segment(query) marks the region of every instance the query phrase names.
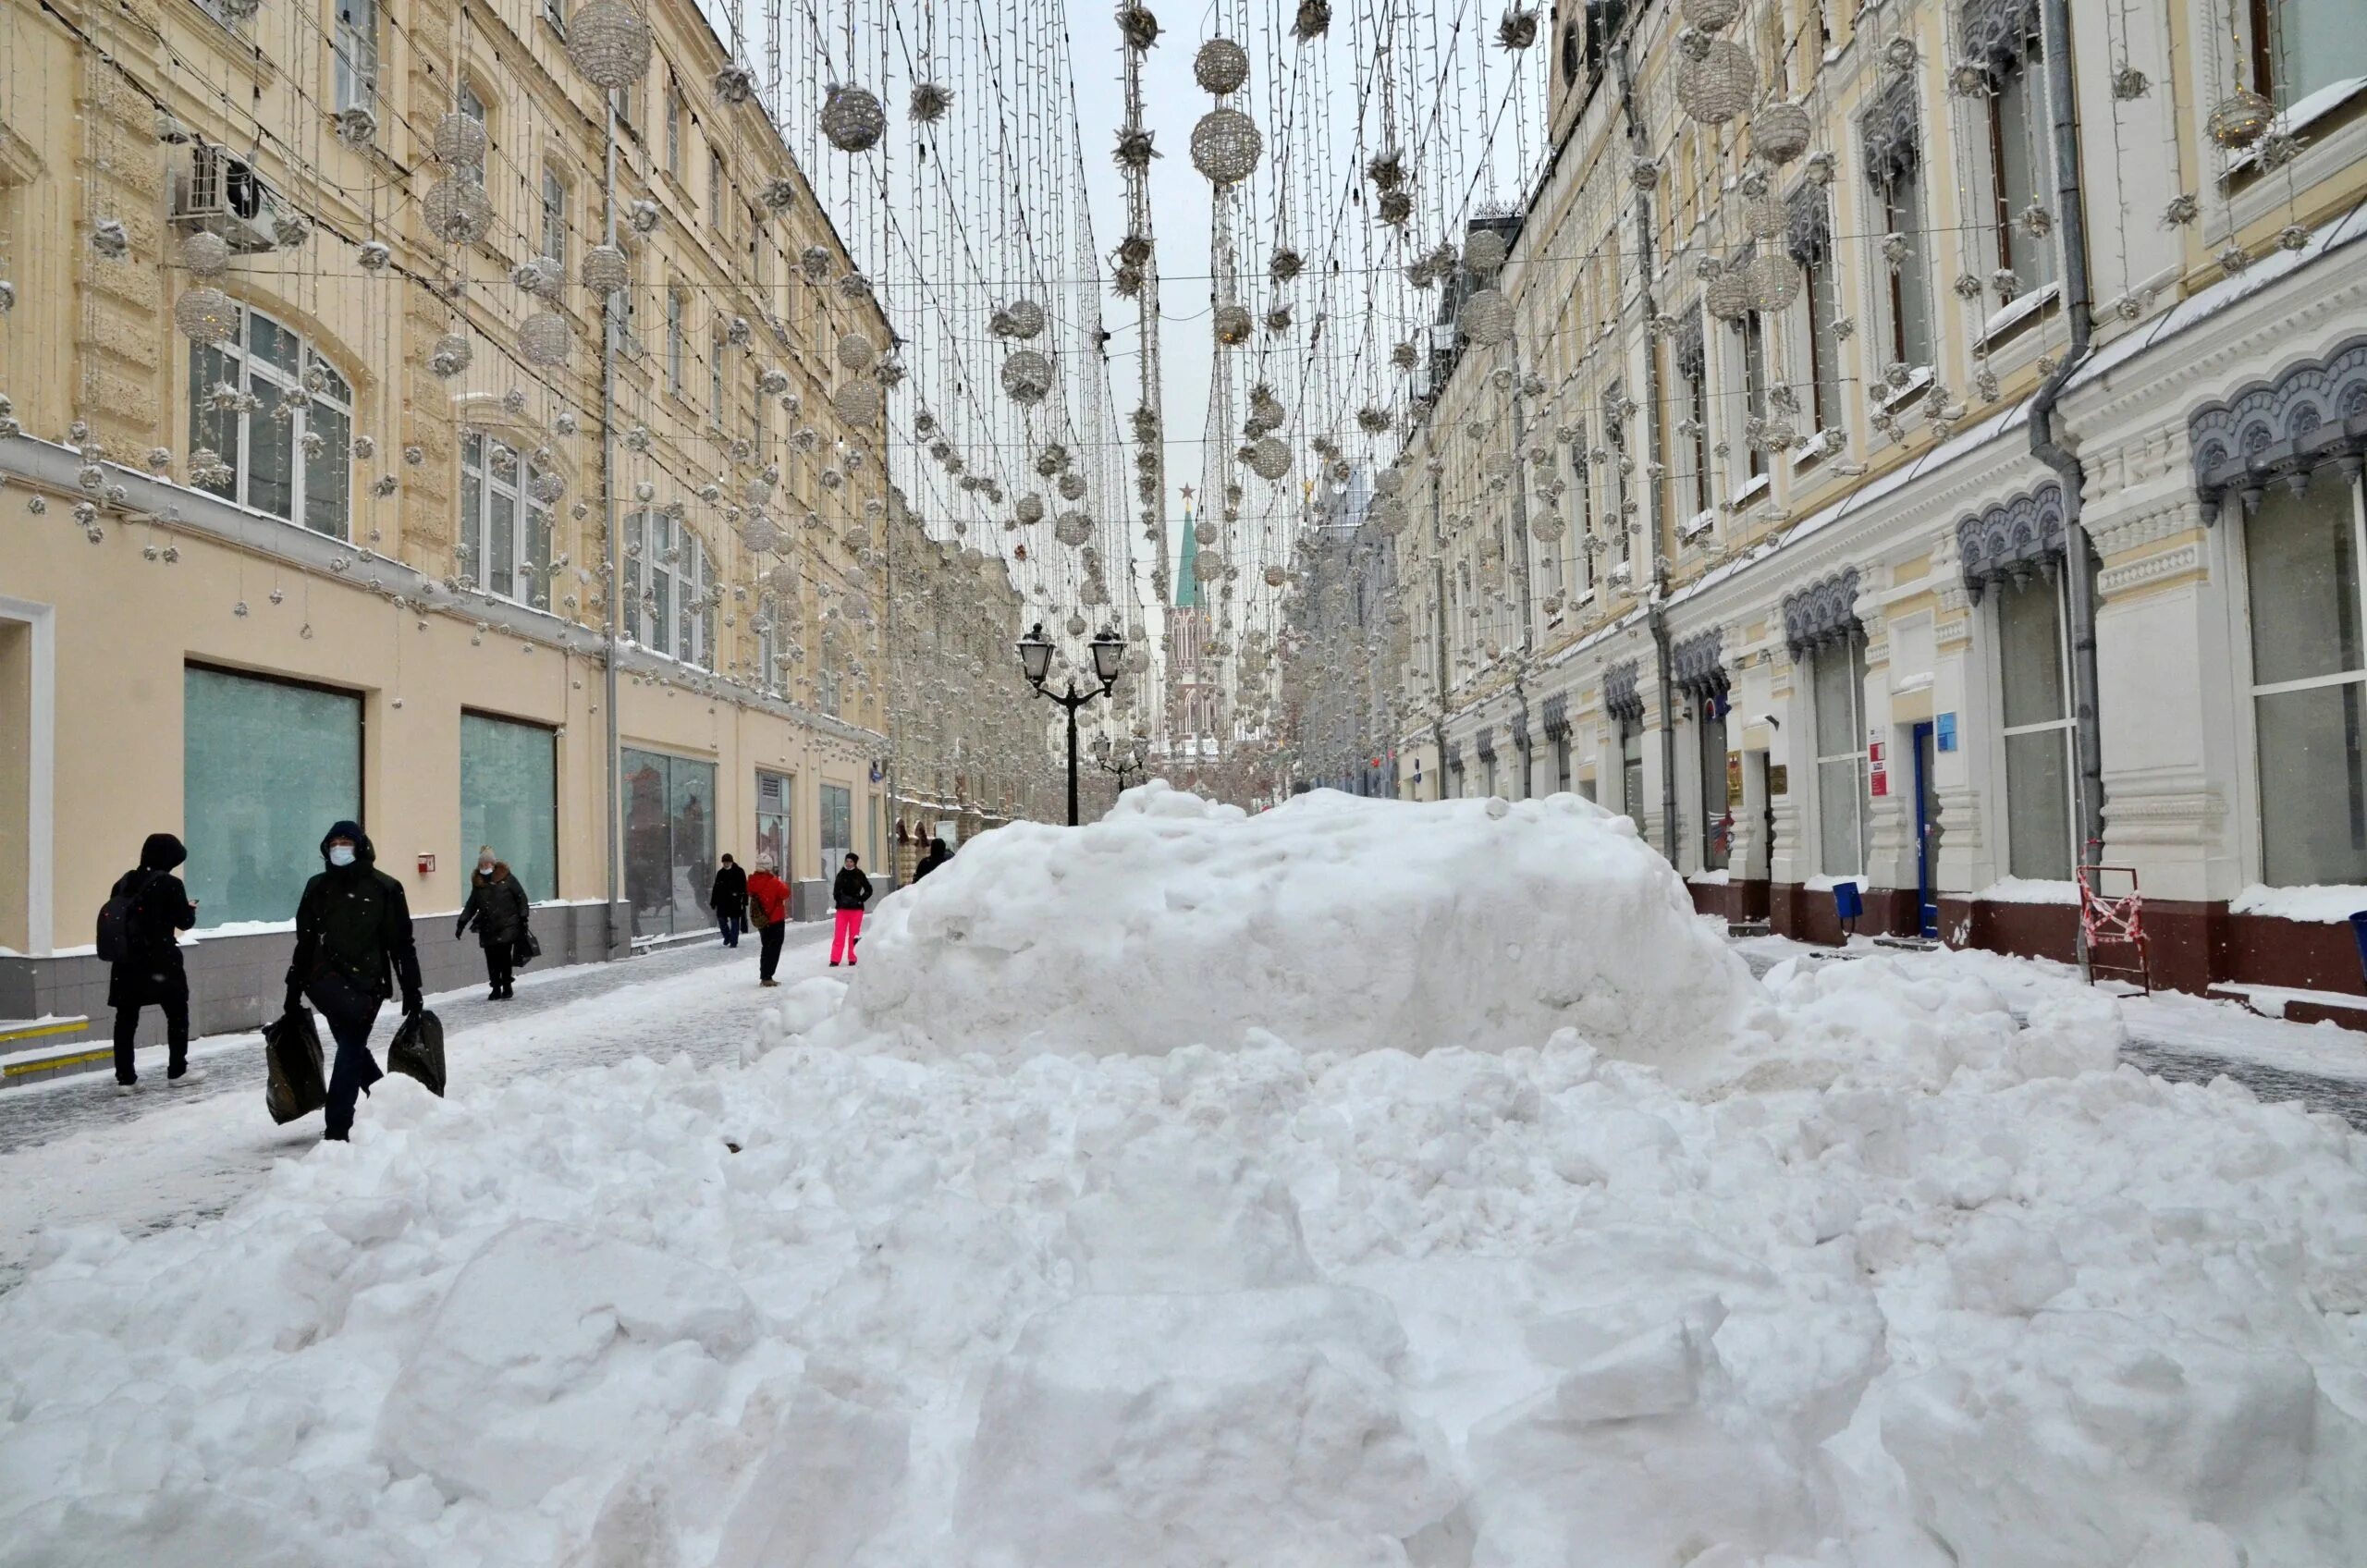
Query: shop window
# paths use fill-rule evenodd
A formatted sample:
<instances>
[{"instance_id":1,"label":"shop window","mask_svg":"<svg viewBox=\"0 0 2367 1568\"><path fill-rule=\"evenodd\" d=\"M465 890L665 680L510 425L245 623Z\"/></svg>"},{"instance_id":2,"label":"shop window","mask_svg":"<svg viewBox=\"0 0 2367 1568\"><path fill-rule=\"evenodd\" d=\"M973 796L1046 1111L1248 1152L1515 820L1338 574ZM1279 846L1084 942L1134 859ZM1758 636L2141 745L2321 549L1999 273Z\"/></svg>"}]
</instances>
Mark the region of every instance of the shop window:
<instances>
[{"instance_id":1,"label":"shop window","mask_svg":"<svg viewBox=\"0 0 2367 1568\"><path fill-rule=\"evenodd\" d=\"M549 728L464 711L460 718L460 864L473 868L476 847L489 844L533 900L549 900L558 898L558 805L555 733Z\"/></svg>"},{"instance_id":2,"label":"shop window","mask_svg":"<svg viewBox=\"0 0 2367 1568\"><path fill-rule=\"evenodd\" d=\"M1811 690L1817 764L1816 784L1821 871L1828 876L1858 876L1867 869L1870 814L1864 738L1865 646L1862 632L1853 629L1841 640L1820 646L1811 656Z\"/></svg>"},{"instance_id":3,"label":"shop window","mask_svg":"<svg viewBox=\"0 0 2367 1568\"><path fill-rule=\"evenodd\" d=\"M349 536L353 397L348 380L297 333L263 312L241 306L236 333L219 346L192 347L189 385L190 447L214 451L229 474L202 487L226 499L338 538ZM250 410L232 401L242 392L257 404Z\"/></svg>"},{"instance_id":4,"label":"shop window","mask_svg":"<svg viewBox=\"0 0 2367 1568\"><path fill-rule=\"evenodd\" d=\"M1697 734L1702 811L1702 867L1707 870L1723 870L1728 867L1732 830L1727 756L1728 695L1723 689L1703 692L1698 699Z\"/></svg>"},{"instance_id":5,"label":"shop window","mask_svg":"<svg viewBox=\"0 0 2367 1568\"><path fill-rule=\"evenodd\" d=\"M1642 827L1645 814L1642 743L1644 729L1640 717L1632 717L1620 719L1622 811Z\"/></svg>"},{"instance_id":6,"label":"shop window","mask_svg":"<svg viewBox=\"0 0 2367 1568\"><path fill-rule=\"evenodd\" d=\"M1568 792L1572 787L1572 750L1569 735L1565 731L1556 735L1552 742L1555 766L1557 792Z\"/></svg>"},{"instance_id":7,"label":"shop window","mask_svg":"<svg viewBox=\"0 0 2367 1568\"><path fill-rule=\"evenodd\" d=\"M2074 859L2072 738L2061 585L2050 574L2000 581L1994 591L2004 740L2009 872L2018 878L2069 880Z\"/></svg>"},{"instance_id":8,"label":"shop window","mask_svg":"<svg viewBox=\"0 0 2367 1568\"><path fill-rule=\"evenodd\" d=\"M712 763L626 747L622 752L626 896L632 907L634 936L663 936L711 927L715 922L708 900L715 866L714 821L716 766Z\"/></svg>"},{"instance_id":9,"label":"shop window","mask_svg":"<svg viewBox=\"0 0 2367 1568\"><path fill-rule=\"evenodd\" d=\"M552 512L545 495L553 494L553 474L534 469L529 457L504 442L478 432L467 435L462 443L461 490L458 546L462 581L482 590L537 608L547 609L552 546Z\"/></svg>"},{"instance_id":10,"label":"shop window","mask_svg":"<svg viewBox=\"0 0 2367 1568\"><path fill-rule=\"evenodd\" d=\"M793 801L793 782L788 775L761 770L756 773L755 853L749 867L768 859L784 880L793 880L791 815Z\"/></svg>"},{"instance_id":11,"label":"shop window","mask_svg":"<svg viewBox=\"0 0 2367 1568\"><path fill-rule=\"evenodd\" d=\"M318 846L328 826L341 819L365 820L362 814L362 703L357 694L191 665L184 673L183 836L190 857L182 875L199 906L199 928L209 929L238 922L290 922L305 882L324 866Z\"/></svg>"},{"instance_id":12,"label":"shop window","mask_svg":"<svg viewBox=\"0 0 2367 1568\"><path fill-rule=\"evenodd\" d=\"M2361 484L2323 470L2300 496L2281 484L2269 488L2244 524L2263 882L2275 886L2367 884L2367 754L2362 753L2362 696L2367 696L2367 647L2362 646Z\"/></svg>"},{"instance_id":13,"label":"shop window","mask_svg":"<svg viewBox=\"0 0 2367 1568\"><path fill-rule=\"evenodd\" d=\"M823 853L821 875L825 880L834 878L842 865L845 855L854 850L852 790L846 786L825 783L819 789L820 833Z\"/></svg>"}]
</instances>

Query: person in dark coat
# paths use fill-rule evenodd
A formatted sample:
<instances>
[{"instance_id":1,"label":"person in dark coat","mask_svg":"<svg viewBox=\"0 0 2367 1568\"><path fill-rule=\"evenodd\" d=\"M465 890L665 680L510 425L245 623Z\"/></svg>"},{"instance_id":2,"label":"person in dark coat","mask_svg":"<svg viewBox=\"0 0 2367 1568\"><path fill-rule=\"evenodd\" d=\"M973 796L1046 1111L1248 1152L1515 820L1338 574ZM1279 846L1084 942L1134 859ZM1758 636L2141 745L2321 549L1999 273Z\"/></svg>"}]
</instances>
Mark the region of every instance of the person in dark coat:
<instances>
[{"instance_id":1,"label":"person in dark coat","mask_svg":"<svg viewBox=\"0 0 2367 1568\"><path fill-rule=\"evenodd\" d=\"M292 1012L308 998L327 1022L337 1047L327 1091L325 1139L344 1142L350 1134L359 1095L384 1074L367 1047L368 1035L381 1005L399 988L403 1015L412 1017L423 1010L421 972L407 902L400 882L374 867L374 849L358 824L349 820L334 824L319 845L325 868L307 881L297 910L295 950L287 977L287 1009Z\"/></svg>"},{"instance_id":2,"label":"person in dark coat","mask_svg":"<svg viewBox=\"0 0 2367 1568\"><path fill-rule=\"evenodd\" d=\"M775 974L785 939L791 888L776 873L772 858L760 854L754 876L748 882L749 912L759 939L760 986L770 987L778 985Z\"/></svg>"},{"instance_id":3,"label":"person in dark coat","mask_svg":"<svg viewBox=\"0 0 2367 1568\"><path fill-rule=\"evenodd\" d=\"M872 893L872 886L859 867L858 856L851 851L845 855L842 868L834 879L833 893L835 922L829 962L834 968L842 962L852 967L856 962L855 951L864 913Z\"/></svg>"},{"instance_id":4,"label":"person in dark coat","mask_svg":"<svg viewBox=\"0 0 2367 1568\"><path fill-rule=\"evenodd\" d=\"M135 1084L134 1043L141 1008L153 1004L163 1011L169 1043L167 1080L179 1080L186 1074L190 1027L188 982L177 934L194 925L197 911L181 879L172 874L186 859L185 845L170 833L154 833L144 840L138 866L116 881L109 897L131 900L125 959L111 966L108 1002L115 1011L113 1028L115 1072L119 1085Z\"/></svg>"},{"instance_id":5,"label":"person in dark coat","mask_svg":"<svg viewBox=\"0 0 2367 1568\"><path fill-rule=\"evenodd\" d=\"M916 864L914 877L915 883L953 858L953 852L940 837L932 837L926 854Z\"/></svg>"},{"instance_id":6,"label":"person in dark coat","mask_svg":"<svg viewBox=\"0 0 2367 1568\"><path fill-rule=\"evenodd\" d=\"M732 856L727 852L720 857L720 865L713 883L710 900L717 920L724 946L736 949L747 909L748 877L744 869L735 864Z\"/></svg>"},{"instance_id":7,"label":"person in dark coat","mask_svg":"<svg viewBox=\"0 0 2367 1568\"><path fill-rule=\"evenodd\" d=\"M513 994L515 949L527 932L530 917L530 899L507 864L495 857L489 847L482 845L470 895L455 928L456 940L475 924L488 973L489 1001L509 998Z\"/></svg>"}]
</instances>

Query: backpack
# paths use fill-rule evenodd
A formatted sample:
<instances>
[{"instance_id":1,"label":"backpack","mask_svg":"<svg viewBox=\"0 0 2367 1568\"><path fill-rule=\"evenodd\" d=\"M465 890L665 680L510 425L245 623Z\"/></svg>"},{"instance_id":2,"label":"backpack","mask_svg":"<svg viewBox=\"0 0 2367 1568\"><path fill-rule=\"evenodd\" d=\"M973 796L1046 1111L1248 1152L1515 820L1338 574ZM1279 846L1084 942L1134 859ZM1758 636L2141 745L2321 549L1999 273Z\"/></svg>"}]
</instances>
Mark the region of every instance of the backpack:
<instances>
[{"instance_id":1,"label":"backpack","mask_svg":"<svg viewBox=\"0 0 2367 1568\"><path fill-rule=\"evenodd\" d=\"M101 961L111 964L126 962L131 955L134 935L133 926L140 901L164 873L152 870L130 892L112 895L102 907L96 923L95 951Z\"/></svg>"}]
</instances>

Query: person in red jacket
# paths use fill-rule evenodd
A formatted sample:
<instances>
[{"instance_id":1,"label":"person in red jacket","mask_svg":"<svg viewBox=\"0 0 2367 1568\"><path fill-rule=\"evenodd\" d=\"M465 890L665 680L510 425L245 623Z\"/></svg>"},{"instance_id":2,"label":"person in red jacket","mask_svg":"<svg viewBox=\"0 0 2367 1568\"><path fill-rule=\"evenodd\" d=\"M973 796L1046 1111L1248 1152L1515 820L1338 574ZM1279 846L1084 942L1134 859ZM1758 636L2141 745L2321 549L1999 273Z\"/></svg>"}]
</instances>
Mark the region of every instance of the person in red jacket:
<instances>
[{"instance_id":1,"label":"person in red jacket","mask_svg":"<svg viewBox=\"0 0 2367 1568\"><path fill-rule=\"evenodd\" d=\"M770 857L761 857L747 882L748 916L758 933L760 950L760 984L765 986L777 986L775 974L785 939L790 888L777 875Z\"/></svg>"}]
</instances>

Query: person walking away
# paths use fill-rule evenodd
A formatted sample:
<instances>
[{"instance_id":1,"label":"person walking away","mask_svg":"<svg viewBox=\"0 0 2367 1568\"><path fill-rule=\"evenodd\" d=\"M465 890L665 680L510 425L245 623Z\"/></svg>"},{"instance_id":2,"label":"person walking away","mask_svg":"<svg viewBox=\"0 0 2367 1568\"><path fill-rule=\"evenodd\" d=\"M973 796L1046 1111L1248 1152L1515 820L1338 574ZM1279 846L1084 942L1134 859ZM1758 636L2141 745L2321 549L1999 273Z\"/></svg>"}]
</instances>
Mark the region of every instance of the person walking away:
<instances>
[{"instance_id":1,"label":"person walking away","mask_svg":"<svg viewBox=\"0 0 2367 1568\"><path fill-rule=\"evenodd\" d=\"M748 877L744 869L735 864L732 856L727 852L720 857L720 865L712 886L710 901L716 913L724 946L735 949L748 911Z\"/></svg>"},{"instance_id":2,"label":"person walking away","mask_svg":"<svg viewBox=\"0 0 2367 1568\"><path fill-rule=\"evenodd\" d=\"M953 853L941 837L932 837L926 855L915 865L914 879L915 883L953 858Z\"/></svg>"},{"instance_id":3,"label":"person walking away","mask_svg":"<svg viewBox=\"0 0 2367 1568\"><path fill-rule=\"evenodd\" d=\"M111 965L108 1001L114 1010L113 1035L115 1071L118 1084L127 1088L137 1083L133 1045L142 1007L156 1005L166 1019L168 1043L168 1081L185 1077L190 1030L188 981L177 934L194 925L197 906L174 871L187 859L184 844L170 833L153 833L144 840L138 866L116 881L109 897L129 900L122 959Z\"/></svg>"},{"instance_id":4,"label":"person walking away","mask_svg":"<svg viewBox=\"0 0 2367 1568\"><path fill-rule=\"evenodd\" d=\"M835 923L829 963L833 968L840 965L842 957L845 964L852 967L856 962L855 951L865 909L872 893L871 884L859 867L859 857L852 851L845 855L843 864L834 882Z\"/></svg>"},{"instance_id":5,"label":"person walking away","mask_svg":"<svg viewBox=\"0 0 2367 1568\"><path fill-rule=\"evenodd\" d=\"M358 824L346 819L334 824L319 845L325 867L306 883L297 910L295 950L288 974L287 1010L293 1012L309 998L328 1023L337 1047L327 1090L325 1140L347 1141L360 1094L384 1074L366 1046L370 1030L381 1005L399 988L403 1016L413 1017L423 1010L421 973L405 895L399 882L374 867L374 849Z\"/></svg>"},{"instance_id":6,"label":"person walking away","mask_svg":"<svg viewBox=\"0 0 2367 1568\"><path fill-rule=\"evenodd\" d=\"M758 935L760 949L760 986L776 986L775 974L785 938L790 888L775 873L773 862L768 856L759 857L756 873L746 880L749 916Z\"/></svg>"},{"instance_id":7,"label":"person walking away","mask_svg":"<svg viewBox=\"0 0 2367 1568\"><path fill-rule=\"evenodd\" d=\"M489 986L488 1002L508 999L513 995L515 950L528 929L531 900L507 864L497 859L488 846L481 846L471 893L456 925L455 939L463 937L472 924L476 926L487 970Z\"/></svg>"}]
</instances>

